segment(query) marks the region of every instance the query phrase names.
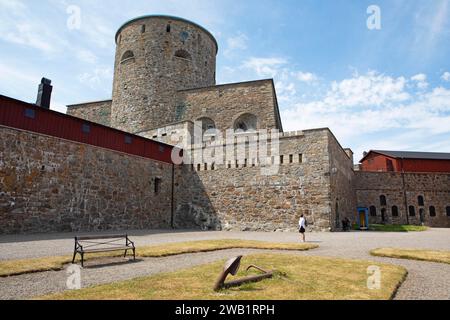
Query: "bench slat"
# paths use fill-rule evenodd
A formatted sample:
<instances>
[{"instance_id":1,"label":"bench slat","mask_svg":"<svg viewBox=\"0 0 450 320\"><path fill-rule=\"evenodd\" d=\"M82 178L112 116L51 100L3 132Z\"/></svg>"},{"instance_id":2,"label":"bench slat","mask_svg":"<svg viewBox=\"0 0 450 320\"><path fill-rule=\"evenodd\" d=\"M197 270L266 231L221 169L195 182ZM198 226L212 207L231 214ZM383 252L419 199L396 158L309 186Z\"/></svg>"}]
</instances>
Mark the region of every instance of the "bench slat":
<instances>
[{"instance_id":1,"label":"bench slat","mask_svg":"<svg viewBox=\"0 0 450 320\"><path fill-rule=\"evenodd\" d=\"M89 253L102 252L114 251L127 250L131 250L134 248L132 247L116 247L112 248L109 248L95 249L79 250L79 252Z\"/></svg>"},{"instance_id":2,"label":"bench slat","mask_svg":"<svg viewBox=\"0 0 450 320\"><path fill-rule=\"evenodd\" d=\"M111 239L116 239L127 238L127 235L106 235L104 236L93 236L81 237L77 237L77 239L78 241L91 240Z\"/></svg>"}]
</instances>

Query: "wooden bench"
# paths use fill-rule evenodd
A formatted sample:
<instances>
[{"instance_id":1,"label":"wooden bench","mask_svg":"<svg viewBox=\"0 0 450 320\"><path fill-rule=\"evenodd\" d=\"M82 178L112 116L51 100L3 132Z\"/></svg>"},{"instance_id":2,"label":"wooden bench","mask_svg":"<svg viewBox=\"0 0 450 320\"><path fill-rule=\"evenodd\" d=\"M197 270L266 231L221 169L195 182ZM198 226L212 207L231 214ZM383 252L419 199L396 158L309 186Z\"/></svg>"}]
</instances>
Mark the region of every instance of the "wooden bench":
<instances>
[{"instance_id":1,"label":"wooden bench","mask_svg":"<svg viewBox=\"0 0 450 320\"><path fill-rule=\"evenodd\" d=\"M84 254L89 253L114 252L112 251L125 251L124 258L127 256L128 251L132 251L134 260L136 259L135 248L134 242L129 239L128 235L110 235L106 236L79 237L75 237L75 246L72 264L75 263L76 255L80 253L81 259L81 264L84 268Z\"/></svg>"}]
</instances>

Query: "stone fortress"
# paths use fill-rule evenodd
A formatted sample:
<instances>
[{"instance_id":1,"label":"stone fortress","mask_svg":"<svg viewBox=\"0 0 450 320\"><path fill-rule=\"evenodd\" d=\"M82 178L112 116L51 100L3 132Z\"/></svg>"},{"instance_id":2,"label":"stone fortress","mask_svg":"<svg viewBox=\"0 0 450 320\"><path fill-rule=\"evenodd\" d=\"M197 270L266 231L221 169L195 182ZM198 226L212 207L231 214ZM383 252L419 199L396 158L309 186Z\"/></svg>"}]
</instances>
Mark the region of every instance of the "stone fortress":
<instances>
[{"instance_id":1,"label":"stone fortress","mask_svg":"<svg viewBox=\"0 0 450 320\"><path fill-rule=\"evenodd\" d=\"M389 186L389 181L396 182L398 178L395 174L361 173L354 169L353 151L343 148L328 128L290 132L283 131L274 83L271 79L232 84L216 85L216 57L219 45L207 30L193 22L175 16L142 16L126 23L117 31L114 76L112 99L68 106L68 119L82 119L92 126L109 127L134 137L140 137L161 142L160 149L167 145L177 145L183 149L185 163L172 164L46 135L37 134L0 125L1 140L0 183L0 233L15 233L167 228L188 228L208 230L277 231L296 231L299 216L304 213L309 223L309 229L316 231L337 231L342 229L342 220L347 218L354 223L358 222L358 207L376 205L379 194L388 191L397 200L401 191ZM412 200L425 189L443 211L450 197L450 174L427 174L412 174L408 179L411 185L408 195ZM438 220L426 222L433 226L450 226L450 218L440 212ZM400 213L392 222L405 224L407 211L402 203L398 203ZM224 134L231 129L235 132L231 139ZM198 142L196 132L202 133L202 140ZM379 218L371 216L371 222L378 222ZM221 149L227 149L226 155L219 154ZM197 151L203 156L195 157Z\"/></svg>"}]
</instances>

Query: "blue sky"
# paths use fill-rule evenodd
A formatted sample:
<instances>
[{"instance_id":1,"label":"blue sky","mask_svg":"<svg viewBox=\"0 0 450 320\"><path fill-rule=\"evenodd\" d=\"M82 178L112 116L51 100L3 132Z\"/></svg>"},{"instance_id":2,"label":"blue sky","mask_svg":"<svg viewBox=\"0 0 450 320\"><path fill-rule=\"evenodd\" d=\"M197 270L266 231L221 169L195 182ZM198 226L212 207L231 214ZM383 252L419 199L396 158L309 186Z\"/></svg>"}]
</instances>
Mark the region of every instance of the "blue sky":
<instances>
[{"instance_id":1,"label":"blue sky","mask_svg":"<svg viewBox=\"0 0 450 320\"><path fill-rule=\"evenodd\" d=\"M29 0L0 0L0 93L30 102L35 102L38 83L43 75L53 80L54 89L52 109L64 112L67 104L110 98L115 45L114 34L126 20L146 14L166 14L180 16L201 24L213 33L219 42L217 83L225 83L274 77L285 131L324 127L330 127L344 147L352 147L358 160L365 149L387 149L450 152L450 0L390 0L386 1L342 0L220 0L148 0L144 1L62 0L33 1ZM377 5L381 10L381 30L369 30L367 26L369 5ZM70 16L67 9L74 5L81 9L80 29L69 29L66 24Z\"/></svg>"}]
</instances>

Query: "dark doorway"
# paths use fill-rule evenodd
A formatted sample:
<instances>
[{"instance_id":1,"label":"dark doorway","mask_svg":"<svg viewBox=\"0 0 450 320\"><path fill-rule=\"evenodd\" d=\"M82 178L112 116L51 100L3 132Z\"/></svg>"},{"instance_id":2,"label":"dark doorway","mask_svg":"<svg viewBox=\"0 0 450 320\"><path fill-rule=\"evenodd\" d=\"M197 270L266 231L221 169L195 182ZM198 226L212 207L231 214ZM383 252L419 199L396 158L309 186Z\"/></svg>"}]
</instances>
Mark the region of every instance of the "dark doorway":
<instances>
[{"instance_id":1,"label":"dark doorway","mask_svg":"<svg viewBox=\"0 0 450 320\"><path fill-rule=\"evenodd\" d=\"M337 201L336 204L336 229L340 229L341 227L340 220L339 205Z\"/></svg>"},{"instance_id":2,"label":"dark doorway","mask_svg":"<svg viewBox=\"0 0 450 320\"><path fill-rule=\"evenodd\" d=\"M381 211L381 215L382 223L385 224L386 222L386 209L382 209Z\"/></svg>"},{"instance_id":3,"label":"dark doorway","mask_svg":"<svg viewBox=\"0 0 450 320\"><path fill-rule=\"evenodd\" d=\"M424 209L420 209L419 212L420 217L420 221L423 225L425 222L425 214Z\"/></svg>"}]
</instances>

